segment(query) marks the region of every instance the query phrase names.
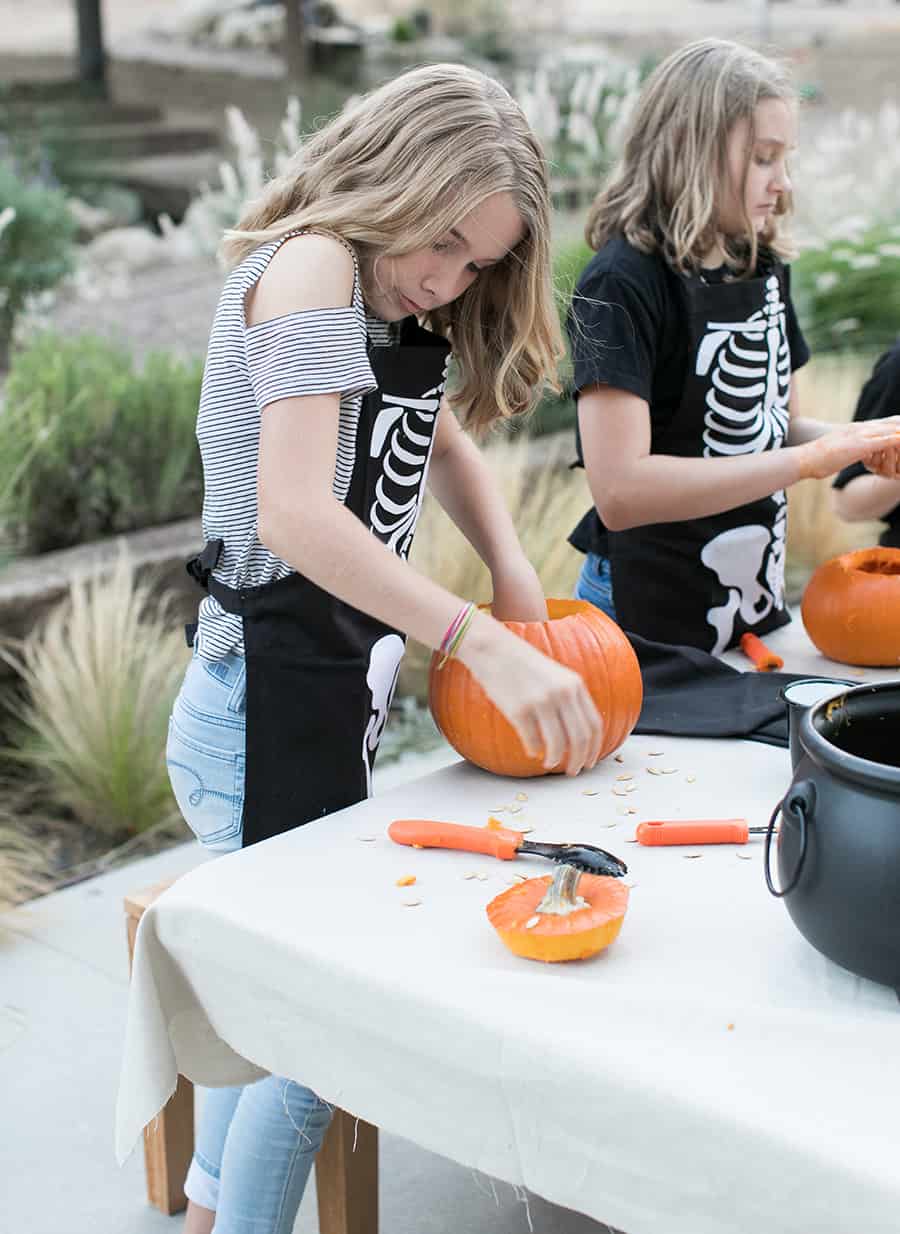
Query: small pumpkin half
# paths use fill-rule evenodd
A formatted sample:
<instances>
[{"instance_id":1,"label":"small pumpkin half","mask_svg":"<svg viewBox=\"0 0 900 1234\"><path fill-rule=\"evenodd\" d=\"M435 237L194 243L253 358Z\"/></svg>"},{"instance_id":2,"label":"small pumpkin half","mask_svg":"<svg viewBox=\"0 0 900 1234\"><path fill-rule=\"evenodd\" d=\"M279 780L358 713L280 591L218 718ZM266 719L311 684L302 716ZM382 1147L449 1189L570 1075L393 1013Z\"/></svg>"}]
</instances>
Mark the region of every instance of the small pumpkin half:
<instances>
[{"instance_id":1,"label":"small pumpkin half","mask_svg":"<svg viewBox=\"0 0 900 1234\"><path fill-rule=\"evenodd\" d=\"M900 666L900 548L873 547L846 553L825 562L812 574L803 596L801 606L802 620L810 639L822 654L836 662L862 666Z\"/></svg>"},{"instance_id":2,"label":"small pumpkin half","mask_svg":"<svg viewBox=\"0 0 900 1234\"><path fill-rule=\"evenodd\" d=\"M560 865L554 875L529 879L496 896L487 906L488 918L504 944L517 955L546 962L556 962L587 958L608 947L619 935L628 903L629 889L619 878L582 873L570 865Z\"/></svg>"}]
</instances>

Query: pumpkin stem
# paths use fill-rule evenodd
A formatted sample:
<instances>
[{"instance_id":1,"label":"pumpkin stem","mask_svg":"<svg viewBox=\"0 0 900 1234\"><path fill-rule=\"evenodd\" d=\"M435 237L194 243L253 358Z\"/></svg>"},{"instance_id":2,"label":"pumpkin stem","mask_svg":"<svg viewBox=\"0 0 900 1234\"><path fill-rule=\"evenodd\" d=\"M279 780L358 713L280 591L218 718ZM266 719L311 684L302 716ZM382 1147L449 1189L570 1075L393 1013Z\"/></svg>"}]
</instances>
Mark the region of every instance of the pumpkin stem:
<instances>
[{"instance_id":1,"label":"pumpkin stem","mask_svg":"<svg viewBox=\"0 0 900 1234\"><path fill-rule=\"evenodd\" d=\"M576 895L576 891L581 874L580 870L569 864L558 864L553 880L535 911L539 913L554 915L565 915L590 906L584 898Z\"/></svg>"}]
</instances>

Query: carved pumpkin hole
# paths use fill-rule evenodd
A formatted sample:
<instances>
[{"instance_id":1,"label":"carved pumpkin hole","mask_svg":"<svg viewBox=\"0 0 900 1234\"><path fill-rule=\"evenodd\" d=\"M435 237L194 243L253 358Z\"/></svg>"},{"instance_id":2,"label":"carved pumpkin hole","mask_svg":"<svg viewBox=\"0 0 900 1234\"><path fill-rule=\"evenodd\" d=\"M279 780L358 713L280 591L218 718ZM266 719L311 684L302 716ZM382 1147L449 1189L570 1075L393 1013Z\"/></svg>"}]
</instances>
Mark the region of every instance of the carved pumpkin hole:
<instances>
[{"instance_id":1,"label":"carved pumpkin hole","mask_svg":"<svg viewBox=\"0 0 900 1234\"><path fill-rule=\"evenodd\" d=\"M859 571L869 573L883 575L891 575L895 576L900 575L900 562L891 560L889 561L875 559L865 561L856 567Z\"/></svg>"}]
</instances>

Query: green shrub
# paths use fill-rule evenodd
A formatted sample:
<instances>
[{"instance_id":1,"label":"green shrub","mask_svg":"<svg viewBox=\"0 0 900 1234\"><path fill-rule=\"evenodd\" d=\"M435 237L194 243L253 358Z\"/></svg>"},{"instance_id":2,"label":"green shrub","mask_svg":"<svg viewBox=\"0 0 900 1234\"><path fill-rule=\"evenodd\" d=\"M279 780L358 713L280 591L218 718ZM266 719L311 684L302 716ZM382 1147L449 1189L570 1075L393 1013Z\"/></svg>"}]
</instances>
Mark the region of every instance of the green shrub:
<instances>
[{"instance_id":1,"label":"green shrub","mask_svg":"<svg viewBox=\"0 0 900 1234\"><path fill-rule=\"evenodd\" d=\"M792 266L792 288L802 326L813 351L883 349L892 343L900 330L900 225L882 224L804 251Z\"/></svg>"},{"instance_id":2,"label":"green shrub","mask_svg":"<svg viewBox=\"0 0 900 1234\"><path fill-rule=\"evenodd\" d=\"M26 639L18 654L5 654L20 674L26 694L18 708L12 748L5 751L7 762L27 770L43 814L75 821L118 840L175 820L179 814L169 786L164 756L168 718L189 654L165 596L159 597L150 581L138 582L124 553L105 577L73 584L68 598L59 604L37 630Z\"/></svg>"},{"instance_id":3,"label":"green shrub","mask_svg":"<svg viewBox=\"0 0 900 1234\"><path fill-rule=\"evenodd\" d=\"M67 208L65 196L61 191L21 179L10 162L0 159L0 299L0 366L5 363L15 321L28 296L52 287L72 269L75 226Z\"/></svg>"},{"instance_id":4,"label":"green shrub","mask_svg":"<svg viewBox=\"0 0 900 1234\"><path fill-rule=\"evenodd\" d=\"M18 552L39 553L196 514L202 499L202 470L195 438L195 424L202 372L201 362L186 362L161 354L151 355L138 373L127 351L97 338L85 337L67 339L48 333L14 356L6 389L6 404L0 417L0 517L8 540Z\"/></svg>"}]
</instances>

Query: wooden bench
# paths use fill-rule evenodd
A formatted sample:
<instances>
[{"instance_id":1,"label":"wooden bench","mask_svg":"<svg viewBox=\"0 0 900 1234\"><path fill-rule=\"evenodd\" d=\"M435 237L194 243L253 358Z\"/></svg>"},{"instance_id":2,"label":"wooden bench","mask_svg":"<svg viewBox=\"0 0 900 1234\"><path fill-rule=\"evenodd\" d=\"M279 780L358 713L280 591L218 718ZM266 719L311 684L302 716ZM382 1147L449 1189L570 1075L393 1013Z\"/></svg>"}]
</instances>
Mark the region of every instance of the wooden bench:
<instances>
[{"instance_id":1,"label":"wooden bench","mask_svg":"<svg viewBox=\"0 0 900 1234\"><path fill-rule=\"evenodd\" d=\"M315 1162L319 1228L320 1234L378 1234L378 1128L337 1108ZM183 1185L194 1149L194 1093L192 1083L179 1074L176 1091L154 1121L143 1132L148 1201L164 1213L171 1216L182 1211L187 1204ZM169 880L131 894L124 898L130 966L132 961L138 925L142 914L174 880Z\"/></svg>"}]
</instances>

